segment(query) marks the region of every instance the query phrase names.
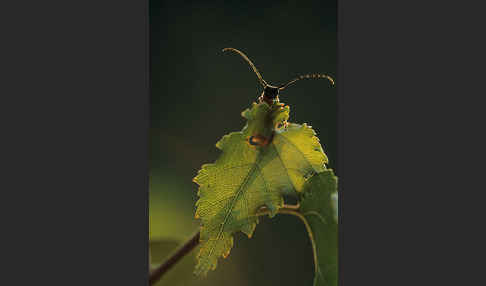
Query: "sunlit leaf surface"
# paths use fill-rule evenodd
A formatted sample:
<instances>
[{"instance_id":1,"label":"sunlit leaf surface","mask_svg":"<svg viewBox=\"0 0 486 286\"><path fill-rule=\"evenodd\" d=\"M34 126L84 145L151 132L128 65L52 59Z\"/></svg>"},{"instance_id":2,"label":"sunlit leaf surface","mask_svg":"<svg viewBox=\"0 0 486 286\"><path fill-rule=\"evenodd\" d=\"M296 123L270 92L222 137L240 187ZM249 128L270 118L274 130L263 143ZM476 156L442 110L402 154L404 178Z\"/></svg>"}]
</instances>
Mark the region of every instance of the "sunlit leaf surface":
<instances>
[{"instance_id":1,"label":"sunlit leaf surface","mask_svg":"<svg viewBox=\"0 0 486 286\"><path fill-rule=\"evenodd\" d=\"M302 191L307 180L315 174L326 170L327 158L314 131L308 125L290 124L286 121L289 117L289 107L275 101L271 106L264 102L255 104L241 114L247 119L247 124L242 131L230 133L222 138L215 146L223 152L214 164L204 164L194 180L199 186L196 217L202 219L201 236L201 246L195 271L199 275L204 275L210 270L216 268L219 256L227 257L233 245L233 233L240 231L251 237L258 222L257 211L264 205L270 210L270 217L274 216L283 204L283 195L295 195Z\"/></svg>"}]
</instances>

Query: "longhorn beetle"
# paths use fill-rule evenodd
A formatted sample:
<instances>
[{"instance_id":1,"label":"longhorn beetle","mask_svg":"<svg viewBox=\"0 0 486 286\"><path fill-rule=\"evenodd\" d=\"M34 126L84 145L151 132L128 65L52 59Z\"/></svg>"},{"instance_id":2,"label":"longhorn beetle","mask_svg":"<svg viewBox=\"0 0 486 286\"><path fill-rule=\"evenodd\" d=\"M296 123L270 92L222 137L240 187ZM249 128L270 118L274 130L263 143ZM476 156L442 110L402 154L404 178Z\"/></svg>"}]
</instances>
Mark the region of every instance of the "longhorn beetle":
<instances>
[{"instance_id":1,"label":"longhorn beetle","mask_svg":"<svg viewBox=\"0 0 486 286\"><path fill-rule=\"evenodd\" d=\"M264 80L255 66L249 58L242 52L236 49L232 48L224 48L222 52L230 51L234 52L238 54L245 59L246 62L250 65L254 72L257 76L260 83L263 87L263 91L261 95L258 99L260 103L264 101L271 106L274 101L279 102L279 92L299 80L304 79L312 79L327 78L334 86L334 80L330 76L323 74L312 74L300 75L285 84L278 86L274 86L269 84ZM248 137L248 144L255 146L265 146L271 141L273 136L269 138L258 134Z\"/></svg>"},{"instance_id":2,"label":"longhorn beetle","mask_svg":"<svg viewBox=\"0 0 486 286\"><path fill-rule=\"evenodd\" d=\"M224 48L222 52L231 51L237 53L244 58L251 67L257 76L259 81L264 89L261 96L259 98L260 102L264 101L271 105L274 100L278 100L278 96L280 91L285 89L288 86L294 83L299 80L304 79L312 79L325 78L329 80L333 86L335 81L329 76L324 74L312 74L300 75L296 78L286 83L279 86L274 86L269 84L264 80L255 66L249 58L242 52L236 49L232 48Z\"/></svg>"}]
</instances>

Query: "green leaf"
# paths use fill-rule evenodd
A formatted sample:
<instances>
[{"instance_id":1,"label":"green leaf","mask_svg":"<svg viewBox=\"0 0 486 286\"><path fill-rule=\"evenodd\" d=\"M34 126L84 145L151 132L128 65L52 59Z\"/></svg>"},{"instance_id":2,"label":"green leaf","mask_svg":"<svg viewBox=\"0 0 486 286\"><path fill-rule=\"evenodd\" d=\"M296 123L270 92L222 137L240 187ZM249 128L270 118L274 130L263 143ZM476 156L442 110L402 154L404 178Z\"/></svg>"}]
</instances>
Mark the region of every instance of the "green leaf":
<instances>
[{"instance_id":1,"label":"green leaf","mask_svg":"<svg viewBox=\"0 0 486 286\"><path fill-rule=\"evenodd\" d=\"M289 107L275 101L270 107L266 102L254 103L251 109L245 110L241 115L247 119L247 123L241 132L233 132L223 137L215 146L223 152L214 164L205 164L194 179L199 186L196 217L202 219L201 236L201 246L195 271L196 275L205 275L210 269L215 270L219 256L227 257L233 245L233 233L240 231L251 237L258 222L257 211L264 205L270 210L270 217L274 216L283 204L283 195L295 195L303 190L306 180L314 174L324 171L327 160L318 139L310 126L295 124L286 124L289 117Z\"/></svg>"},{"instance_id":2,"label":"green leaf","mask_svg":"<svg viewBox=\"0 0 486 286\"><path fill-rule=\"evenodd\" d=\"M330 168L310 178L305 186L301 197L301 201L299 211L302 215L307 228L312 245L314 253L315 273L314 286L337 286L338 271L338 222L337 218L338 214L337 201L337 179Z\"/></svg>"}]
</instances>

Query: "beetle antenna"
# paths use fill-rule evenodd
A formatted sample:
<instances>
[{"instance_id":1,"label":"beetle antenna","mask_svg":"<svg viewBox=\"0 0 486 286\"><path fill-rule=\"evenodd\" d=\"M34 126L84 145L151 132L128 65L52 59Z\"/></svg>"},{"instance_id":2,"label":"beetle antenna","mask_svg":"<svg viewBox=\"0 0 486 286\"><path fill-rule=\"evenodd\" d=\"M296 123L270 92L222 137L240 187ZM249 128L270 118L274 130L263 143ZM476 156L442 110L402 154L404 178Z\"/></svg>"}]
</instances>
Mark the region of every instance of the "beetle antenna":
<instances>
[{"instance_id":1,"label":"beetle antenna","mask_svg":"<svg viewBox=\"0 0 486 286\"><path fill-rule=\"evenodd\" d=\"M308 74L304 75L301 75L298 77L279 87L279 90L283 90L284 89L288 86L299 80L304 79L312 79L316 78L317 79L321 78L325 78L329 80L330 81L332 85L334 85L334 81L330 76L323 74Z\"/></svg>"},{"instance_id":2,"label":"beetle antenna","mask_svg":"<svg viewBox=\"0 0 486 286\"><path fill-rule=\"evenodd\" d=\"M242 52L236 49L232 48L225 48L221 51L225 52L226 51L232 51L237 53L245 59L252 68L253 70L254 71L263 87L266 87L267 85L267 84L260 74L257 69L248 57Z\"/></svg>"}]
</instances>

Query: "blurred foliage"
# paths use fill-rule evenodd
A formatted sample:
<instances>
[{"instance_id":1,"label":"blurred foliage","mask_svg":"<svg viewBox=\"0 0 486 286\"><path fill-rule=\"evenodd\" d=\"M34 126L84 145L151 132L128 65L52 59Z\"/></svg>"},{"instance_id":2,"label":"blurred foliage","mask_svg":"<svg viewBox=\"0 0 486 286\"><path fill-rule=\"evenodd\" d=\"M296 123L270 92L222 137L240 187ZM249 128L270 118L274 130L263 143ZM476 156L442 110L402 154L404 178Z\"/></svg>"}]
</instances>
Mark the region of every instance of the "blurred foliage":
<instances>
[{"instance_id":1,"label":"blurred foliage","mask_svg":"<svg viewBox=\"0 0 486 286\"><path fill-rule=\"evenodd\" d=\"M243 60L221 53L223 47L238 48L248 54L268 83L283 83L299 74L318 72L333 76L339 89L340 82L336 75L336 1L188 1L152 1L150 3L150 51L151 95L150 118L150 187L149 210L151 240L185 241L200 224L194 219L197 185L191 181L202 164L215 161L220 153L214 145L224 134L241 129L245 120L240 116L241 110L251 106L262 91L254 74ZM216 270L203 279L193 277L196 249L168 272L158 285L312 285L314 270L312 248L304 226L297 217L278 215L270 221L264 217L251 240L241 234L235 235L235 246L230 257L222 261ZM328 81L310 80L296 83L281 94L281 100L292 107L291 122L310 123L316 132L333 168L337 167L337 110L336 87L330 89ZM154 256L169 256L172 245Z\"/></svg>"},{"instance_id":2,"label":"blurred foliage","mask_svg":"<svg viewBox=\"0 0 486 286\"><path fill-rule=\"evenodd\" d=\"M333 171L328 169L310 178L306 184L302 195L300 211L310 228L309 231L315 246L314 252L316 256L314 286L338 286L338 232L337 209L334 199L337 195L337 179L334 175Z\"/></svg>"}]
</instances>

